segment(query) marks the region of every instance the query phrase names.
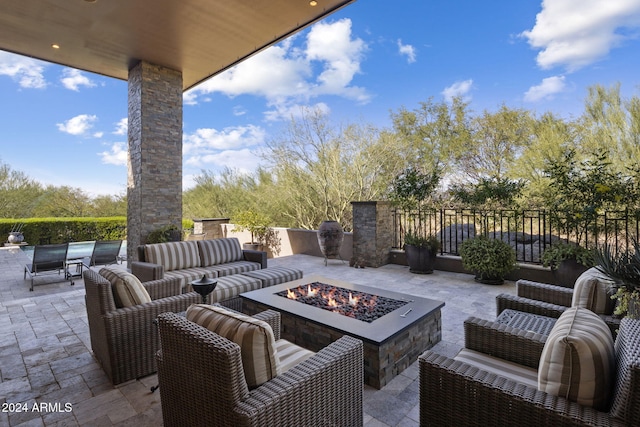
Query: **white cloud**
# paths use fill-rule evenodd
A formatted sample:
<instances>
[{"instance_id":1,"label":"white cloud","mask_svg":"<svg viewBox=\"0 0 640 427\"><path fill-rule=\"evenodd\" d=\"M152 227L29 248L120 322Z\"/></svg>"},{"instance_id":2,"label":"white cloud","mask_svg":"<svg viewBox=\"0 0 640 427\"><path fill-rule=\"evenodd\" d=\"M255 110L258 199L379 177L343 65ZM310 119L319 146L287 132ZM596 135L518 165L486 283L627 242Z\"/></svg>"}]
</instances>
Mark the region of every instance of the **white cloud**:
<instances>
[{"instance_id":1,"label":"white cloud","mask_svg":"<svg viewBox=\"0 0 640 427\"><path fill-rule=\"evenodd\" d=\"M185 134L183 137L183 153L186 163L193 166L202 166L210 161L206 160L214 158L223 150L238 149L257 146L264 142L266 133L265 130L260 127L252 125L244 126L230 127L226 128L221 131L214 129L207 128L199 129L191 134Z\"/></svg>"},{"instance_id":2,"label":"white cloud","mask_svg":"<svg viewBox=\"0 0 640 427\"><path fill-rule=\"evenodd\" d=\"M41 89L46 87L47 83L43 74L47 65L45 62L6 52L0 51L0 75L6 75L17 81L22 88L32 88Z\"/></svg>"},{"instance_id":3,"label":"white cloud","mask_svg":"<svg viewBox=\"0 0 640 427\"><path fill-rule=\"evenodd\" d=\"M93 123L97 120L97 116L93 115L82 114L74 117L70 119L63 123L58 123L57 126L60 131L74 135L82 135L86 133L93 127Z\"/></svg>"},{"instance_id":4,"label":"white cloud","mask_svg":"<svg viewBox=\"0 0 640 427\"><path fill-rule=\"evenodd\" d=\"M265 97L269 105L278 108L298 102L304 102L321 95L335 95L365 103L369 101L370 96L364 88L352 85L353 78L360 72L360 65L367 47L361 39L352 39L351 22L348 18L331 23L320 22L311 27L301 48L294 45L295 37L268 48L219 75L212 78L185 93L183 99L186 104L195 104L204 95L216 92L232 97L247 94Z\"/></svg>"},{"instance_id":5,"label":"white cloud","mask_svg":"<svg viewBox=\"0 0 640 427\"><path fill-rule=\"evenodd\" d=\"M312 111L317 111L327 115L330 113L330 107L325 103L321 102L313 105L303 105L297 104L289 105L283 104L277 105L271 110L265 112L264 114L267 121L272 121L289 120L292 118L300 118L304 116L305 112Z\"/></svg>"},{"instance_id":6,"label":"white cloud","mask_svg":"<svg viewBox=\"0 0 640 427\"><path fill-rule=\"evenodd\" d=\"M532 47L540 50L537 56L537 64L545 70L558 66L564 67L571 72L602 59L614 48L630 37L625 32L630 29L637 31L640 27L640 0L543 0L542 11L536 15L536 23L532 29L521 33Z\"/></svg>"},{"instance_id":7,"label":"white cloud","mask_svg":"<svg viewBox=\"0 0 640 427\"><path fill-rule=\"evenodd\" d=\"M90 87L94 87L97 85L92 81L85 75L79 70L70 68L63 69L63 78L60 79L65 88L75 91L79 91L80 86Z\"/></svg>"},{"instance_id":8,"label":"white cloud","mask_svg":"<svg viewBox=\"0 0 640 427\"><path fill-rule=\"evenodd\" d=\"M450 86L446 87L441 93L447 102L451 102L454 97L461 97L466 99L468 94L473 86L473 79L467 79L469 80L459 81L454 83Z\"/></svg>"},{"instance_id":9,"label":"white cloud","mask_svg":"<svg viewBox=\"0 0 640 427\"><path fill-rule=\"evenodd\" d=\"M102 163L109 164L120 166L127 166L128 152L128 144L124 142L115 142L111 147L109 151L98 153L102 159Z\"/></svg>"},{"instance_id":10,"label":"white cloud","mask_svg":"<svg viewBox=\"0 0 640 427\"><path fill-rule=\"evenodd\" d=\"M406 55L407 57L407 61L408 63L412 63L416 61L416 53L415 48L411 45L407 44L407 45L402 44L402 42L399 38L397 41L398 48L401 55Z\"/></svg>"},{"instance_id":11,"label":"white cloud","mask_svg":"<svg viewBox=\"0 0 640 427\"><path fill-rule=\"evenodd\" d=\"M565 83L565 76L551 76L553 77L544 78L540 84L536 86L532 86L524 95L524 100L528 102L535 102L546 99L552 99L554 95L564 90L566 86Z\"/></svg>"},{"instance_id":12,"label":"white cloud","mask_svg":"<svg viewBox=\"0 0 640 427\"><path fill-rule=\"evenodd\" d=\"M120 135L127 135L128 129L128 118L122 118L121 120L116 123L116 128L113 134Z\"/></svg>"},{"instance_id":13,"label":"white cloud","mask_svg":"<svg viewBox=\"0 0 640 427\"><path fill-rule=\"evenodd\" d=\"M260 159L258 155L248 148L244 148L239 150L225 150L215 153L208 154L203 156L198 159L200 164L212 166L216 169L223 170L221 169L228 168L243 173L250 173L255 171L260 163Z\"/></svg>"}]
</instances>

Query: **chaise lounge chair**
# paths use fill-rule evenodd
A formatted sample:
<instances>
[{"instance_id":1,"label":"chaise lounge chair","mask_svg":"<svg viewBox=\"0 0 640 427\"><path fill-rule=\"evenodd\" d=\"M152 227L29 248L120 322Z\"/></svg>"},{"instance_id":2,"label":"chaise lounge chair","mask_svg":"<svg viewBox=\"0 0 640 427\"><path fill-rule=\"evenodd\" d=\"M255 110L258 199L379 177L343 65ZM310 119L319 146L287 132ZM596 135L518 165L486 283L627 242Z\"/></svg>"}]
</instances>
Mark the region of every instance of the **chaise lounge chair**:
<instances>
[{"instance_id":1,"label":"chaise lounge chair","mask_svg":"<svg viewBox=\"0 0 640 427\"><path fill-rule=\"evenodd\" d=\"M26 281L26 275L29 274L31 281L30 291L33 291L34 282L33 284L34 276L49 271L55 271L57 270L60 275L60 271L65 269L68 247L68 243L61 243L63 244L40 245L35 245L34 249L32 262L30 264L26 264L24 270L24 278Z\"/></svg>"},{"instance_id":2,"label":"chaise lounge chair","mask_svg":"<svg viewBox=\"0 0 640 427\"><path fill-rule=\"evenodd\" d=\"M118 261L122 240L97 240L95 243L91 257L85 257L82 262L85 268L90 268L91 266L102 265L116 264Z\"/></svg>"}]
</instances>

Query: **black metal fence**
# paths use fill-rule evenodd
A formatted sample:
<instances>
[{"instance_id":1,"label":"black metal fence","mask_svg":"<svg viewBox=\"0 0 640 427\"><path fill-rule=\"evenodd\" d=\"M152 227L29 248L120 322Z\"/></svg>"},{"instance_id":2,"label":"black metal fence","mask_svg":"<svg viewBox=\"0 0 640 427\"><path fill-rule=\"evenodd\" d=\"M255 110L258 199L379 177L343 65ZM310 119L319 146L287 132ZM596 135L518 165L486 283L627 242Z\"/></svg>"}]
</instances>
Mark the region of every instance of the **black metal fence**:
<instances>
[{"instance_id":1,"label":"black metal fence","mask_svg":"<svg viewBox=\"0 0 640 427\"><path fill-rule=\"evenodd\" d=\"M539 264L541 255L548 246L559 240L576 243L589 248L597 248L607 243L613 248L624 249L632 248L632 241L640 235L640 211L610 211L581 221L579 216L543 210L489 210L454 208L429 208L413 211L395 210L393 214L394 236L393 248L402 248L404 244L404 235L408 230L423 236L435 234L441 242L441 253L457 255L459 246L465 240L481 234L494 238L499 238L511 244L516 251L518 261Z\"/></svg>"}]
</instances>

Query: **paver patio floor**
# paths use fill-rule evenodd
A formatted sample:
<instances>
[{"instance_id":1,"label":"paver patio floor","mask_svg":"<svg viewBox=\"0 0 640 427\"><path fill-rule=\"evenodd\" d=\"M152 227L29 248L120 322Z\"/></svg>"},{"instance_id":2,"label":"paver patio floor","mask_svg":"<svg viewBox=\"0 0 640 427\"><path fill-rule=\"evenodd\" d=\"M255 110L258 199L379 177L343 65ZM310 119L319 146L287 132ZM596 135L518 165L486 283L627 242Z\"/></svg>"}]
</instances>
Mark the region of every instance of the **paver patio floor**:
<instances>
[{"instance_id":1,"label":"paver patio floor","mask_svg":"<svg viewBox=\"0 0 640 427\"><path fill-rule=\"evenodd\" d=\"M159 393L150 393L149 388L157 383L157 376L153 375L114 387L92 356L84 300L84 284L80 278L72 288L63 277L49 274L36 277L34 291L29 293L29 281L23 279L23 267L27 260L22 251L2 249L0 253L0 401L5 409L17 409L7 404L26 404L27 412L0 411L0 426L162 426L162 418ZM495 296L500 293L516 293L513 281L500 286L477 284L471 275L438 271L430 275L416 275L408 272L408 267L390 264L379 268L354 269L339 260L329 260L327 267L322 258L304 255L295 255L268 260L270 266L290 266L302 269L305 275L318 274L345 281L445 301L442 311L442 341L434 348L442 354L452 356L464 345L463 322L468 316L495 319ZM418 365L416 361L381 390L366 386L364 393L364 425L368 427L385 426L419 426ZM47 404L42 411L34 410L35 402Z\"/></svg>"}]
</instances>

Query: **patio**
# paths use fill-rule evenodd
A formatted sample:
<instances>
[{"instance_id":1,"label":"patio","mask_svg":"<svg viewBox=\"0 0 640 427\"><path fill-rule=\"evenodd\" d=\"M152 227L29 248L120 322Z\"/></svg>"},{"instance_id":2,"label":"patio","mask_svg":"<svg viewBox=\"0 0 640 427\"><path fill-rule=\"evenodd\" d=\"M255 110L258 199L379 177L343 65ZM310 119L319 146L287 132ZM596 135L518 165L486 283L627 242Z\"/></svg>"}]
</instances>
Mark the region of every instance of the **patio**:
<instances>
[{"instance_id":1,"label":"patio","mask_svg":"<svg viewBox=\"0 0 640 427\"><path fill-rule=\"evenodd\" d=\"M114 388L91 354L82 280L77 280L74 287L69 287L69 281L49 275L36 278L34 292L29 292L28 282L23 279L23 268L27 260L22 251L2 249L0 253L0 270L3 278L0 291L0 403L28 405L28 413L0 411L0 425L19 426L87 425L110 426L162 425L159 392L151 394L148 389L157 383L155 374ZM434 349L445 355L454 355L463 345L463 321L471 315L492 320L495 316L495 296L500 293L515 293L515 285L510 281L499 287L475 283L471 275L439 271L429 275L410 274L407 267L391 264L378 268L355 269L338 260L330 260L325 268L323 258L305 255L292 255L268 260L270 266L291 265L303 270L305 275L318 274L335 279L445 301L442 311L442 340ZM415 362L381 390L366 386L364 392L364 426L419 426L418 366ZM35 402L47 404L39 411L32 410Z\"/></svg>"}]
</instances>

